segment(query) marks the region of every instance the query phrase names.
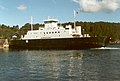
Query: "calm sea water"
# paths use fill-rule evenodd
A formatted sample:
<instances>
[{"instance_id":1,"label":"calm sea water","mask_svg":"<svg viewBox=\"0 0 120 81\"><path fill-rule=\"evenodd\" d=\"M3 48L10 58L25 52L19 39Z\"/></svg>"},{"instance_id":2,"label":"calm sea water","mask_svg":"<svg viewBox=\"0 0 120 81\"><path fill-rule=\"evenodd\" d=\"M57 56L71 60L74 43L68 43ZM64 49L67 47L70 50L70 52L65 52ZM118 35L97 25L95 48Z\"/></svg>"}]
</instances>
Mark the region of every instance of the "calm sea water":
<instances>
[{"instance_id":1,"label":"calm sea water","mask_svg":"<svg viewBox=\"0 0 120 81\"><path fill-rule=\"evenodd\" d=\"M0 51L0 81L120 81L120 45L112 45L112 46L104 48L95 49L85 50L25 50L13 51L2 49Z\"/></svg>"}]
</instances>

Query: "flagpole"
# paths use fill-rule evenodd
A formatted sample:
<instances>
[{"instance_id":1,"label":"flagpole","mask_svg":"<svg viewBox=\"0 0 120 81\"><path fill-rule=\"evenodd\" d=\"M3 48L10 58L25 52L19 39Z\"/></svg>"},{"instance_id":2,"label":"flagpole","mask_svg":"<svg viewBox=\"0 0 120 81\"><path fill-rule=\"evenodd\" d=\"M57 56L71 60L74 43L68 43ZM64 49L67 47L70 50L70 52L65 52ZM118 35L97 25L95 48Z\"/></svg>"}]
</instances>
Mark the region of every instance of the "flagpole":
<instances>
[{"instance_id":1,"label":"flagpole","mask_svg":"<svg viewBox=\"0 0 120 81\"><path fill-rule=\"evenodd\" d=\"M74 11L74 29L76 26L76 19L75 21L76 13L74 9L73 13Z\"/></svg>"},{"instance_id":2,"label":"flagpole","mask_svg":"<svg viewBox=\"0 0 120 81\"><path fill-rule=\"evenodd\" d=\"M76 18L75 20L76 16L76 11L74 9L74 27L76 31Z\"/></svg>"},{"instance_id":3,"label":"flagpole","mask_svg":"<svg viewBox=\"0 0 120 81\"><path fill-rule=\"evenodd\" d=\"M33 30L33 25L32 22L33 24L33 19L31 15L31 30Z\"/></svg>"}]
</instances>

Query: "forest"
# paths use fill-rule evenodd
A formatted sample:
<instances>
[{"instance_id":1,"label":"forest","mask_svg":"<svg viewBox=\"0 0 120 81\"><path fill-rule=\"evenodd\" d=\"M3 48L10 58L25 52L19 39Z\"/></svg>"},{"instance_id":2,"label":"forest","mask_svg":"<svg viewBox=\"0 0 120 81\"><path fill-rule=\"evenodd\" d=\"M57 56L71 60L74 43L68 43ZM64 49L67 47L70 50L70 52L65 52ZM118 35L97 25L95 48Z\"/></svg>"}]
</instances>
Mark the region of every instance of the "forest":
<instances>
[{"instance_id":1,"label":"forest","mask_svg":"<svg viewBox=\"0 0 120 81\"><path fill-rule=\"evenodd\" d=\"M82 28L82 33L87 33L91 35L89 36L107 36L111 37L111 41L114 42L120 42L120 23L104 22L100 21L102 22L81 22L77 21L76 24L77 26L81 26ZM21 37L19 36L26 34L27 31L30 30L31 25L29 24L31 23L26 23L24 26L20 27L18 25L14 26L11 27L3 24L0 25L0 39L11 39L13 35L16 35L14 34L18 35L19 39ZM42 27L45 25L41 24L40 24L36 23L38 24L33 24L34 31L35 30L36 30L40 27ZM64 27L67 25L72 25L73 27L73 22L66 22L68 23L64 23L60 24L59 22L59 25L62 25Z\"/></svg>"}]
</instances>

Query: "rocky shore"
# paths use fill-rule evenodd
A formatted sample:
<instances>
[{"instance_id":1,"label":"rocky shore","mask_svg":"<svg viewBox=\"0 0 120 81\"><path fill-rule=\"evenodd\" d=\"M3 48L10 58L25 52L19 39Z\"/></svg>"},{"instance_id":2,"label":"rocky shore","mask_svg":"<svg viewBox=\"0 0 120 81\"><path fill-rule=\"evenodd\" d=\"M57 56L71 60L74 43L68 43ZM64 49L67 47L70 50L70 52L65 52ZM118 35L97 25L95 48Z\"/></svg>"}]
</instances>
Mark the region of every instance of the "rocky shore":
<instances>
[{"instance_id":1,"label":"rocky shore","mask_svg":"<svg viewBox=\"0 0 120 81\"><path fill-rule=\"evenodd\" d=\"M0 39L0 49L3 48L8 48L9 46L8 39Z\"/></svg>"}]
</instances>

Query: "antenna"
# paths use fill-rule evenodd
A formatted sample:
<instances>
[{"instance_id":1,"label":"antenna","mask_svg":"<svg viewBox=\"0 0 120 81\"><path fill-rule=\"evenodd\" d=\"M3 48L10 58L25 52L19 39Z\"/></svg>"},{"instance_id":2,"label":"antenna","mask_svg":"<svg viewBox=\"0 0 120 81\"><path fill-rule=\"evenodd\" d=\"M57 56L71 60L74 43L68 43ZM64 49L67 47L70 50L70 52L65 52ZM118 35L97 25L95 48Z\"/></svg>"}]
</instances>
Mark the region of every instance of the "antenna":
<instances>
[{"instance_id":1,"label":"antenna","mask_svg":"<svg viewBox=\"0 0 120 81\"><path fill-rule=\"evenodd\" d=\"M33 23L32 25L33 21L33 17L31 15L31 30L33 30Z\"/></svg>"}]
</instances>

